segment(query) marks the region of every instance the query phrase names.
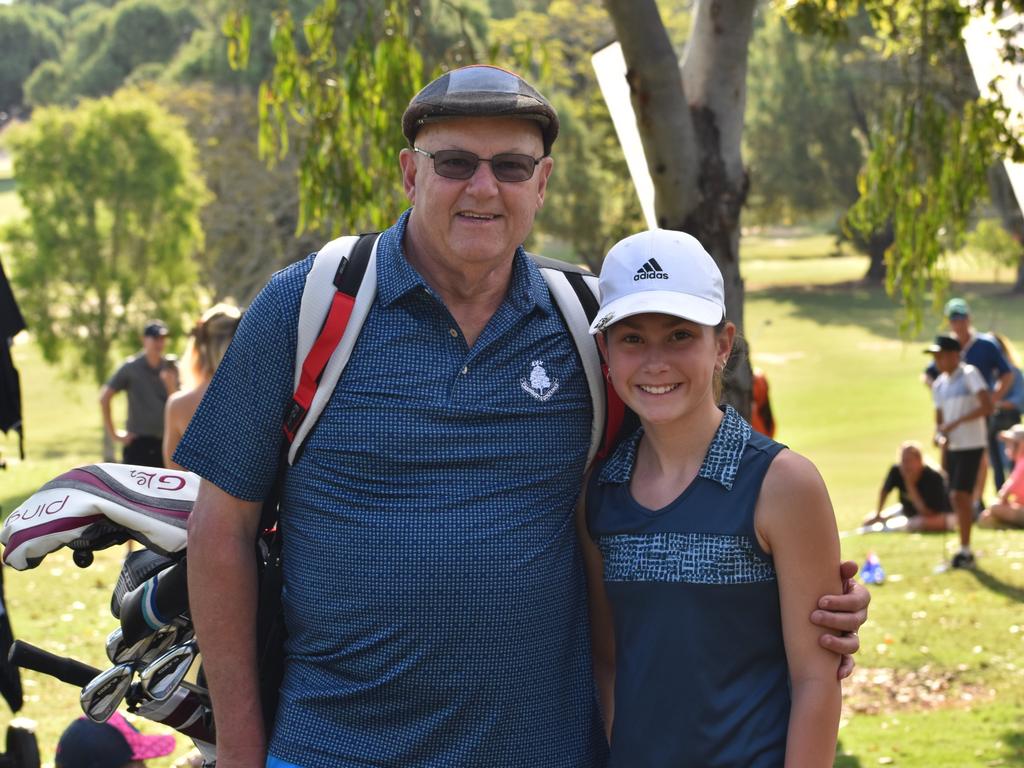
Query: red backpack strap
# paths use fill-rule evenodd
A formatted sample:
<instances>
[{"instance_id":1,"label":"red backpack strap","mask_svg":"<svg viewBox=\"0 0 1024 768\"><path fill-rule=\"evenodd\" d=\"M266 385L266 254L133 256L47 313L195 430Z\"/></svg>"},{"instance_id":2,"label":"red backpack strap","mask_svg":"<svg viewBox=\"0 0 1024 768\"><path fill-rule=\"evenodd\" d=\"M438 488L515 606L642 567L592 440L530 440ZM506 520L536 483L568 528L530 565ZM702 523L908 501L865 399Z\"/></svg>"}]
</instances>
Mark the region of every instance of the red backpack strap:
<instances>
[{"instance_id":1,"label":"red backpack strap","mask_svg":"<svg viewBox=\"0 0 1024 768\"><path fill-rule=\"evenodd\" d=\"M362 282L377 233L362 234L348 257L341 260L334 278L336 291L320 332L303 362L299 381L283 423L283 429L288 447L294 441L296 433L306 417L325 368L333 355L348 325L354 305L356 295Z\"/></svg>"}]
</instances>

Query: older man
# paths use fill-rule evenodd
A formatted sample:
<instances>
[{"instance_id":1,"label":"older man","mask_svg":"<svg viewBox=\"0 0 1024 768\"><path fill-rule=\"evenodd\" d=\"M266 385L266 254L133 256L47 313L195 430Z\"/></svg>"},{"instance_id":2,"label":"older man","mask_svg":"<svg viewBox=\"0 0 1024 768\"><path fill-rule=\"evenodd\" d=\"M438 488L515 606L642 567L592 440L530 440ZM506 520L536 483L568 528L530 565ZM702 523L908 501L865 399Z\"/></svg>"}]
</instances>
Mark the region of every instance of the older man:
<instances>
[{"instance_id":1,"label":"older man","mask_svg":"<svg viewBox=\"0 0 1024 768\"><path fill-rule=\"evenodd\" d=\"M341 380L284 484L280 522L284 537L284 597L289 636L281 702L267 754L259 707L254 645L255 577L253 545L261 504L276 475L282 414L291 399L298 305L310 259L278 273L253 303L175 458L204 478L189 530L189 576L193 613L215 706L220 768L239 766L416 766L588 768L604 765L606 749L591 676L583 575L573 531L572 510L586 462L592 407L578 354L540 274L521 246L545 197L558 121L548 101L518 76L493 67L473 66L445 74L412 99L402 124L411 147L401 153L402 182L413 207L382 235L377 246L378 293ZM865 592L833 597L819 623L852 631L864 620ZM558 390L540 399L519 384L539 360ZM856 636L822 639L840 653L856 650Z\"/></svg>"}]
</instances>

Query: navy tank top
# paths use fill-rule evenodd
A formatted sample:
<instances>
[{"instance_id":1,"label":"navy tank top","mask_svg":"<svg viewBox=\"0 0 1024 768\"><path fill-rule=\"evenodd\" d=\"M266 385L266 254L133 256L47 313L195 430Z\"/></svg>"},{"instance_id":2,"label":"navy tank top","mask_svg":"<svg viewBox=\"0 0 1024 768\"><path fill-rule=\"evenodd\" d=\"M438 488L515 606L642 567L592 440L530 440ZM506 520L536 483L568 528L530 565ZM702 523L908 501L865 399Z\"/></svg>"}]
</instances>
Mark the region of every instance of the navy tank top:
<instances>
[{"instance_id":1,"label":"navy tank top","mask_svg":"<svg viewBox=\"0 0 1024 768\"><path fill-rule=\"evenodd\" d=\"M633 500L629 486L642 429L593 471L587 490L588 531L602 551L605 587L613 610L616 645L615 711L609 768L764 767L784 765L790 696L776 575L771 557L758 544L753 523L757 498L769 464L784 446L757 433L729 406L696 478L677 499L661 510L649 510Z\"/></svg>"}]
</instances>

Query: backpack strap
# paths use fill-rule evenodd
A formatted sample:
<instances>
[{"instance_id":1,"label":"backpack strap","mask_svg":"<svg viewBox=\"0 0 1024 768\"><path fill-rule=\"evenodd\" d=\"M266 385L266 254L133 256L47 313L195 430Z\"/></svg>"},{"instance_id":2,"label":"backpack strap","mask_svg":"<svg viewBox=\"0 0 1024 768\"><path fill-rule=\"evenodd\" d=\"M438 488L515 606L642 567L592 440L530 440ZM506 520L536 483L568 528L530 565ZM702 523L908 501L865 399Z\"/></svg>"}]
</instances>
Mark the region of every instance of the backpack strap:
<instances>
[{"instance_id":1,"label":"backpack strap","mask_svg":"<svg viewBox=\"0 0 1024 768\"><path fill-rule=\"evenodd\" d=\"M583 366L591 398L593 416L587 460L588 467L601 446L605 427L606 393L598 348L593 338L589 333L590 317L596 315L597 306L597 278L593 276L586 277L580 272L565 271L557 266L542 266L538 263L553 299L572 337Z\"/></svg>"},{"instance_id":2,"label":"backpack strap","mask_svg":"<svg viewBox=\"0 0 1024 768\"><path fill-rule=\"evenodd\" d=\"M378 233L348 236L331 241L318 252L306 280L300 305L293 399L284 420L283 428L288 446L288 465L294 464L300 454L305 440L328 401L347 362L376 295L376 248Z\"/></svg>"},{"instance_id":3,"label":"backpack strap","mask_svg":"<svg viewBox=\"0 0 1024 768\"><path fill-rule=\"evenodd\" d=\"M626 407L606 378L607 369L601 360L594 337L589 333L589 328L599 310L598 278L587 270L567 263L529 253L544 277L557 307L566 323L578 351L587 379L592 402L593 416L587 466L596 458L603 458L612 450L624 428L633 429L636 423L635 416Z\"/></svg>"}]
</instances>

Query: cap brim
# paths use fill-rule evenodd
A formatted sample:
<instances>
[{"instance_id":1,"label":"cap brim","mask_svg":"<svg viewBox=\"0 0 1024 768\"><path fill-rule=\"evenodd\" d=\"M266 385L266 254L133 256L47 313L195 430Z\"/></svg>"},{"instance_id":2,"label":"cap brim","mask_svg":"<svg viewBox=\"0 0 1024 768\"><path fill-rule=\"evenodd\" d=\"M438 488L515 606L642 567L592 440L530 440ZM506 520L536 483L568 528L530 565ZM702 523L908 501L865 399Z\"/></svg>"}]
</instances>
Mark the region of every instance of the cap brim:
<instances>
[{"instance_id":1,"label":"cap brim","mask_svg":"<svg viewBox=\"0 0 1024 768\"><path fill-rule=\"evenodd\" d=\"M942 351L942 348L936 345L932 345L924 349L922 353L928 354L937 352Z\"/></svg>"},{"instance_id":2,"label":"cap brim","mask_svg":"<svg viewBox=\"0 0 1024 768\"><path fill-rule=\"evenodd\" d=\"M601 307L595 320L590 327L590 334L594 335L603 331L609 326L626 318L640 314L653 313L671 315L703 325L716 326L722 321L724 314L722 307L715 302L705 298L673 291L641 291L620 298Z\"/></svg>"},{"instance_id":3,"label":"cap brim","mask_svg":"<svg viewBox=\"0 0 1024 768\"><path fill-rule=\"evenodd\" d=\"M115 713L107 723L118 730L125 739L132 751L132 760L143 760L170 755L176 747L176 738L172 735L155 735L143 734L133 726L119 713Z\"/></svg>"}]
</instances>

